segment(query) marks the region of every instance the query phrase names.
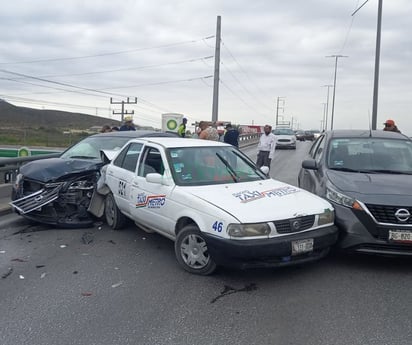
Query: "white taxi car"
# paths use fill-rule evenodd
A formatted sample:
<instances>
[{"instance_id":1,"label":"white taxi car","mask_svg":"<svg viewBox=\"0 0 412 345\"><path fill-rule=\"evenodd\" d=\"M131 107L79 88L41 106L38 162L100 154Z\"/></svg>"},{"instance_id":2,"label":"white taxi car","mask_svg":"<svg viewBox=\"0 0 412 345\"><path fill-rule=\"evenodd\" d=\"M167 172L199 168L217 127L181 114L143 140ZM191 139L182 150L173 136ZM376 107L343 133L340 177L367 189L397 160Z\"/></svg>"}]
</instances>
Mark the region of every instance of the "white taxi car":
<instances>
[{"instance_id":1,"label":"white taxi car","mask_svg":"<svg viewBox=\"0 0 412 345\"><path fill-rule=\"evenodd\" d=\"M97 192L101 196L93 199L96 204L91 206L97 216L102 215L104 210L106 221L113 229L121 228L126 218L130 218L140 227L147 231L157 232L175 241L175 254L180 265L189 272L205 275L212 273L218 265L234 265L242 268L260 266L278 266L315 260L324 256L337 239L337 229L334 225L334 210L329 202L299 188L269 178L249 158L236 148L225 143L196 139L155 137L133 139L117 153L110 163L104 167ZM104 200L104 207L98 200Z\"/></svg>"}]
</instances>

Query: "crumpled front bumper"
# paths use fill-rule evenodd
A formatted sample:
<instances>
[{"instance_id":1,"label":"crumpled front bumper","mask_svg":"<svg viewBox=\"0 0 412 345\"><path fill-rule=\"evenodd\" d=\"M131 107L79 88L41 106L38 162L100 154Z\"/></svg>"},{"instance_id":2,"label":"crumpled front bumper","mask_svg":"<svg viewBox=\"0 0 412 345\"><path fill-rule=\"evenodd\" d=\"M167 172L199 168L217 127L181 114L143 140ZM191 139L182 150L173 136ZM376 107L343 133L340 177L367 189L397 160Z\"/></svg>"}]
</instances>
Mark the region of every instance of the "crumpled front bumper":
<instances>
[{"instance_id":1,"label":"crumpled front bumper","mask_svg":"<svg viewBox=\"0 0 412 345\"><path fill-rule=\"evenodd\" d=\"M23 197L10 202L10 204L18 213L23 215L39 209L55 200L59 197L59 192L63 185L64 184L57 184L46 188L46 187L29 195Z\"/></svg>"}]
</instances>

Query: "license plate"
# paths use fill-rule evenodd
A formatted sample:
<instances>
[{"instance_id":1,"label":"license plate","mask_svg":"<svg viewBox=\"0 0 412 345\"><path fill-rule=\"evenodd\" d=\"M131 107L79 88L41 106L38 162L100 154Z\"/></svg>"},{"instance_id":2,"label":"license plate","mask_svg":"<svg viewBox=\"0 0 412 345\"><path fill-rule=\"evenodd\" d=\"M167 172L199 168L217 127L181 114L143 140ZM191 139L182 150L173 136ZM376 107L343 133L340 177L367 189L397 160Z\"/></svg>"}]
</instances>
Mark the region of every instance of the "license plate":
<instances>
[{"instance_id":1,"label":"license plate","mask_svg":"<svg viewBox=\"0 0 412 345\"><path fill-rule=\"evenodd\" d=\"M312 238L308 239L292 241L291 243L292 245L292 255L298 255L304 253L312 252L313 251L314 239Z\"/></svg>"},{"instance_id":2,"label":"license plate","mask_svg":"<svg viewBox=\"0 0 412 345\"><path fill-rule=\"evenodd\" d=\"M391 230L389 230L389 231L389 240L396 242L412 243L412 231Z\"/></svg>"}]
</instances>

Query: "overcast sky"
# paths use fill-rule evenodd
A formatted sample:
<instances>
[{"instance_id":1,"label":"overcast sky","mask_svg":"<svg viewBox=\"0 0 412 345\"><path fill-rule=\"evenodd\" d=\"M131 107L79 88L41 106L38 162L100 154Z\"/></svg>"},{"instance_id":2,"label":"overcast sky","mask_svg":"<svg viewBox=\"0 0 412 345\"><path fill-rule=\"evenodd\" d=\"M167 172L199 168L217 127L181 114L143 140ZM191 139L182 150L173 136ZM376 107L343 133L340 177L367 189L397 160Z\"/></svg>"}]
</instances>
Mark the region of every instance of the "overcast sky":
<instances>
[{"instance_id":1,"label":"overcast sky","mask_svg":"<svg viewBox=\"0 0 412 345\"><path fill-rule=\"evenodd\" d=\"M275 125L277 111L280 121L293 121L295 128L321 129L325 106L328 102L328 123L330 128L334 88L321 86L334 84L335 58L325 57L332 55L346 55L338 60L334 115L334 128L368 128L372 114L378 0L370 0L352 17L353 13L365 0L185 0L179 1L151 0L82 1L74 0L15 0L2 3L0 14L0 98L19 106L80 112L119 120L120 105L110 104L110 97L115 102L137 99L137 104L126 105L126 110L134 112L134 123L161 128L161 113L174 112L185 114L191 122L212 119L213 82L217 16L221 16L222 30L218 120L229 120L237 124ZM412 80L412 0L383 0L383 6L377 127L382 128L383 121L391 117L405 134L412 135ZM102 123L111 121L103 118Z\"/></svg>"}]
</instances>

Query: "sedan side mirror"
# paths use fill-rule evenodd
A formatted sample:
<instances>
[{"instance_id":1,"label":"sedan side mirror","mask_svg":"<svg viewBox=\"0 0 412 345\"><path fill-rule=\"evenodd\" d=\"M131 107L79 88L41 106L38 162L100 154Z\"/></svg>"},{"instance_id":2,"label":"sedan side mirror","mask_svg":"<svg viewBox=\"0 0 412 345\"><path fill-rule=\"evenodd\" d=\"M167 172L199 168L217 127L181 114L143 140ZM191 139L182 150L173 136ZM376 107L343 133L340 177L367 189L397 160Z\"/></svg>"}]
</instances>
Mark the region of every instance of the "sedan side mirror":
<instances>
[{"instance_id":1,"label":"sedan side mirror","mask_svg":"<svg viewBox=\"0 0 412 345\"><path fill-rule=\"evenodd\" d=\"M309 160L304 160L302 163L302 168L312 170L317 170L318 168L317 162L313 159L307 159Z\"/></svg>"}]
</instances>

